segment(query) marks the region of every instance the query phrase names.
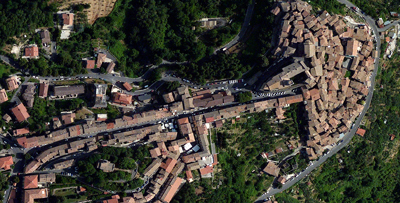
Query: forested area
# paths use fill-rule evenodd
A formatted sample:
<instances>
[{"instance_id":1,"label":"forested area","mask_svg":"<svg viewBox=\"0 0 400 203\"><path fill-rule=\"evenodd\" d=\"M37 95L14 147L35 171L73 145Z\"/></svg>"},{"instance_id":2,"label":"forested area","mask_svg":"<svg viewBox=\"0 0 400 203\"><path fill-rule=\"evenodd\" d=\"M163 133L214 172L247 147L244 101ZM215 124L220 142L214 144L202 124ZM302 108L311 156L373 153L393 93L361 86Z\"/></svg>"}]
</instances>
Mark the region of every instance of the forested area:
<instances>
[{"instance_id":1,"label":"forested area","mask_svg":"<svg viewBox=\"0 0 400 203\"><path fill-rule=\"evenodd\" d=\"M150 155L148 151L150 147L146 145L134 150L130 148L126 148L104 147L100 148L100 154L93 154L87 159L78 162L79 174L84 177L85 181L89 183L92 183L96 186L104 189L120 191L131 189L135 189L143 184L143 180L139 179L135 179L131 180L131 173L124 172L120 171L115 171L110 173L106 173L96 168L98 161L102 159L107 160L115 164L115 167L121 169L127 169L132 170L136 169L136 162L138 166L138 172L142 173L145 168L151 161ZM118 181L120 180L124 181L121 183L108 181Z\"/></svg>"},{"instance_id":2,"label":"forested area","mask_svg":"<svg viewBox=\"0 0 400 203\"><path fill-rule=\"evenodd\" d=\"M32 31L39 27L48 27L53 26L53 17L52 13L57 11L57 8L55 4L47 4L48 0L37 0L33 1L27 0L14 0L12 1L0 1L0 47L2 47L11 37L20 35L22 33Z\"/></svg>"},{"instance_id":3,"label":"forested area","mask_svg":"<svg viewBox=\"0 0 400 203\"><path fill-rule=\"evenodd\" d=\"M369 15L376 20L381 17L385 20L390 16L390 12L396 12L400 13L400 1L396 0L387 0L383 2L382 1L374 0L350 0L351 2L357 6L363 11Z\"/></svg>"},{"instance_id":4,"label":"forested area","mask_svg":"<svg viewBox=\"0 0 400 203\"><path fill-rule=\"evenodd\" d=\"M344 15L345 14L344 11L345 5L341 3L336 0L312 0L308 2L313 6L313 10L316 11L319 9L328 11L331 14L340 14Z\"/></svg>"}]
</instances>

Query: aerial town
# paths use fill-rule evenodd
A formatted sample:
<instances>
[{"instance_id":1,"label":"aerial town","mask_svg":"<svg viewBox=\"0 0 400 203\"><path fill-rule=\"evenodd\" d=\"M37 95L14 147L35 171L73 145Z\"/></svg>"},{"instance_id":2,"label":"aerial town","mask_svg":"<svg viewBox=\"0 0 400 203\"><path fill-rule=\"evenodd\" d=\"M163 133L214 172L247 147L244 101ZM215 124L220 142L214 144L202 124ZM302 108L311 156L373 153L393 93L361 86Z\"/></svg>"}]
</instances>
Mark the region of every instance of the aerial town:
<instances>
[{"instance_id":1,"label":"aerial town","mask_svg":"<svg viewBox=\"0 0 400 203\"><path fill-rule=\"evenodd\" d=\"M219 88L215 86L194 87L184 80L176 89L170 92L148 91L144 87L143 92L133 92L137 85L131 80L118 77L111 84L105 79L75 84L62 84L50 77L36 77L38 81L27 81L21 76L13 75L4 81L5 86L0 91L0 103L10 102L11 106L8 112L3 112L2 120L15 128L2 131L11 139L3 139L3 144L11 144L11 152L33 155L27 164L15 166L22 159L7 153L0 153L0 168L22 178L23 190L18 192L16 185L12 186L7 202L17 202L32 203L49 197L50 185L56 182L56 175L75 176L63 171L77 167L75 153L93 154L103 147L126 147L153 144L149 151L151 162L138 177L146 181L144 186L130 193L125 197L121 197L114 191L104 191L104 194L114 194L109 198L104 198L95 202L116 203L171 202L175 195L184 184L189 184L199 179L213 178L218 171L218 154L211 138L211 130L220 128L246 114L273 110L278 121L285 121L285 109L294 104L301 104L299 108L304 108L307 126L303 126L307 132L306 139L298 140L296 148L304 148L309 160L313 161L328 153L332 146L337 145L354 126L355 121L365 108L365 101L371 86L371 76L375 67L375 59L379 57L375 48L371 29L365 24L349 24L341 15L331 15L326 11L313 15L311 4L301 1L277 3L272 12L281 23L272 54L280 61L272 66L279 71L276 75L257 79L261 84L260 89L243 89L252 92L252 99L244 103L238 102L237 93L233 88ZM63 101L79 98L85 98L90 101L89 108L97 110L114 106L122 116L115 118L109 118L107 113L97 113L78 119L78 111L65 111L44 125L41 133L30 131L28 119L35 116L27 112L34 107L37 98L49 101ZM106 70L104 75L114 76L117 63L106 53L99 52L90 58L83 58L82 63L89 72L102 67ZM268 160L262 170L263 174L273 176L277 182L284 184L298 174L283 175L278 164L267 158L275 152L261 152L263 158ZM60 12L63 23L62 39L67 39L73 30L74 14ZM39 57L38 45L24 47L22 57L33 60ZM115 171L115 165L109 160L98 160L97 169L107 173ZM43 44L46 48L51 42L49 32L45 30L40 32ZM61 77L61 81L77 80L86 81L91 76ZM83 192L91 185L83 185L76 189L78 193ZM359 128L356 133L363 136L366 130ZM256 92L267 93L266 96L256 97ZM289 94L283 94L287 89L294 90ZM246 81L240 80L244 88ZM198 173L201 177L194 177L194 173ZM227 81L217 81L223 85ZM264 202L274 202L268 199Z\"/></svg>"}]
</instances>

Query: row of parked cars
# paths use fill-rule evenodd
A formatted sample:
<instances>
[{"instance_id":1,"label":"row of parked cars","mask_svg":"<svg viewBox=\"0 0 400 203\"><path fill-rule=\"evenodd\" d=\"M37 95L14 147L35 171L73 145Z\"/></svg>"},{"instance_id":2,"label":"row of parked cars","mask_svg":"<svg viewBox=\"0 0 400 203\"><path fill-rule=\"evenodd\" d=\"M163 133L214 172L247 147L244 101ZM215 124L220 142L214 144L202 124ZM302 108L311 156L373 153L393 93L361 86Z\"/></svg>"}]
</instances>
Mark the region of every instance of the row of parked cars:
<instances>
[{"instance_id":1,"label":"row of parked cars","mask_svg":"<svg viewBox=\"0 0 400 203\"><path fill-rule=\"evenodd\" d=\"M274 92L270 93L258 92L254 92L254 94L256 98L259 97L271 97L283 95L286 93L284 92Z\"/></svg>"}]
</instances>

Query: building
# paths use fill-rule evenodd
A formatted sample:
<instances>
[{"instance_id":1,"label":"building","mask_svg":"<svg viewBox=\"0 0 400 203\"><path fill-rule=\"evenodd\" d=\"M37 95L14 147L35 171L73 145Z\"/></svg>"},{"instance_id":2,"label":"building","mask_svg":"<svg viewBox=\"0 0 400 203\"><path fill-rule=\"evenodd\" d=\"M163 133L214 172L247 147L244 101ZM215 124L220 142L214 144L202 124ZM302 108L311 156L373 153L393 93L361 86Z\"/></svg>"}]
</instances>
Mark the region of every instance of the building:
<instances>
[{"instance_id":1,"label":"building","mask_svg":"<svg viewBox=\"0 0 400 203\"><path fill-rule=\"evenodd\" d=\"M48 197L48 189L46 188L40 188L42 189L37 188L39 189L34 189L24 190L23 197L23 203L34 203L34 200L39 199L43 199Z\"/></svg>"},{"instance_id":2,"label":"building","mask_svg":"<svg viewBox=\"0 0 400 203\"><path fill-rule=\"evenodd\" d=\"M94 100L94 104L93 108L103 108L107 107L107 103L106 99L107 97L106 93L107 89L107 84L94 84L95 88Z\"/></svg>"},{"instance_id":3,"label":"building","mask_svg":"<svg viewBox=\"0 0 400 203\"><path fill-rule=\"evenodd\" d=\"M38 58L39 56L39 51L37 46L35 45L31 46L25 48L24 58Z\"/></svg>"},{"instance_id":4,"label":"building","mask_svg":"<svg viewBox=\"0 0 400 203\"><path fill-rule=\"evenodd\" d=\"M157 158L155 159L154 159L152 163L144 170L143 174L144 176L148 176L148 177L155 173L157 169L161 166L162 160L163 159Z\"/></svg>"},{"instance_id":5,"label":"building","mask_svg":"<svg viewBox=\"0 0 400 203\"><path fill-rule=\"evenodd\" d=\"M43 83L40 83L39 88L39 92L38 96L41 98L46 98L48 94L48 92L49 84L45 82L41 82Z\"/></svg>"},{"instance_id":6,"label":"building","mask_svg":"<svg viewBox=\"0 0 400 203\"><path fill-rule=\"evenodd\" d=\"M103 171L104 172L113 172L115 168L115 164L112 163L107 160L99 160L97 164L97 168Z\"/></svg>"},{"instance_id":7,"label":"building","mask_svg":"<svg viewBox=\"0 0 400 203\"><path fill-rule=\"evenodd\" d=\"M8 114L6 114L2 117L5 122L8 123L12 120L11 116Z\"/></svg>"},{"instance_id":8,"label":"building","mask_svg":"<svg viewBox=\"0 0 400 203\"><path fill-rule=\"evenodd\" d=\"M24 187L22 188L27 189L37 188L38 186L38 175L26 175L28 176L24 176Z\"/></svg>"},{"instance_id":9,"label":"building","mask_svg":"<svg viewBox=\"0 0 400 203\"><path fill-rule=\"evenodd\" d=\"M140 95L138 98L138 100L144 102L145 103L149 103L150 102L152 98L151 94L143 94L145 95Z\"/></svg>"},{"instance_id":10,"label":"building","mask_svg":"<svg viewBox=\"0 0 400 203\"><path fill-rule=\"evenodd\" d=\"M109 62L111 63L108 63L106 70L107 73L112 73L114 71L115 63L113 62Z\"/></svg>"},{"instance_id":11,"label":"building","mask_svg":"<svg viewBox=\"0 0 400 203\"><path fill-rule=\"evenodd\" d=\"M173 197L177 192L180 186L183 181L184 180L179 177L174 177L171 182L167 185L165 190L160 197L160 201L161 200L168 203L172 200Z\"/></svg>"},{"instance_id":12,"label":"building","mask_svg":"<svg viewBox=\"0 0 400 203\"><path fill-rule=\"evenodd\" d=\"M29 137L31 138L23 137L17 138L17 140L18 144L24 148L30 148L34 147L39 146L38 142L38 138L36 136L34 137Z\"/></svg>"},{"instance_id":13,"label":"building","mask_svg":"<svg viewBox=\"0 0 400 203\"><path fill-rule=\"evenodd\" d=\"M360 136L364 137L364 136L366 132L366 130L364 129L358 128L356 132L356 134L360 135Z\"/></svg>"},{"instance_id":14,"label":"building","mask_svg":"<svg viewBox=\"0 0 400 203\"><path fill-rule=\"evenodd\" d=\"M26 128L22 128L13 130L13 136L17 136L26 134L30 133L29 128L25 127Z\"/></svg>"},{"instance_id":15,"label":"building","mask_svg":"<svg viewBox=\"0 0 400 203\"><path fill-rule=\"evenodd\" d=\"M9 91L10 89L11 91L17 89L19 86L17 78L17 76L13 76L7 79L6 80L7 86Z\"/></svg>"},{"instance_id":16,"label":"building","mask_svg":"<svg viewBox=\"0 0 400 203\"><path fill-rule=\"evenodd\" d=\"M131 85L127 82L125 82L124 81L123 86L127 91L131 91L133 89Z\"/></svg>"},{"instance_id":17,"label":"building","mask_svg":"<svg viewBox=\"0 0 400 203\"><path fill-rule=\"evenodd\" d=\"M55 170L59 170L72 167L74 164L74 160L72 159L70 160L69 160L57 163L53 165Z\"/></svg>"},{"instance_id":18,"label":"building","mask_svg":"<svg viewBox=\"0 0 400 203\"><path fill-rule=\"evenodd\" d=\"M9 170L11 169L11 165L13 165L13 160L12 156L7 156L5 157L1 157L0 160L0 168L5 170Z\"/></svg>"},{"instance_id":19,"label":"building","mask_svg":"<svg viewBox=\"0 0 400 203\"><path fill-rule=\"evenodd\" d=\"M165 94L164 93L163 98L166 103L171 103L175 101L174 97L171 91L170 93Z\"/></svg>"},{"instance_id":20,"label":"building","mask_svg":"<svg viewBox=\"0 0 400 203\"><path fill-rule=\"evenodd\" d=\"M177 160L176 159L168 158L166 162L162 162L160 166L161 168L165 169L166 172L171 173L172 169L173 169L177 162Z\"/></svg>"},{"instance_id":21,"label":"building","mask_svg":"<svg viewBox=\"0 0 400 203\"><path fill-rule=\"evenodd\" d=\"M67 97L74 98L85 93L85 86L83 85L77 85L73 86L55 86L54 89L54 97L63 98Z\"/></svg>"},{"instance_id":22,"label":"building","mask_svg":"<svg viewBox=\"0 0 400 203\"><path fill-rule=\"evenodd\" d=\"M357 56L357 51L359 44L359 42L355 39L353 38L347 42L346 53L346 55L355 56Z\"/></svg>"},{"instance_id":23,"label":"building","mask_svg":"<svg viewBox=\"0 0 400 203\"><path fill-rule=\"evenodd\" d=\"M73 25L74 18L74 14L72 13L63 13L62 16L63 21L63 25L67 25L69 26Z\"/></svg>"},{"instance_id":24,"label":"building","mask_svg":"<svg viewBox=\"0 0 400 203\"><path fill-rule=\"evenodd\" d=\"M113 94L113 103L124 105L128 105L132 104L132 95L125 94L117 92Z\"/></svg>"},{"instance_id":25,"label":"building","mask_svg":"<svg viewBox=\"0 0 400 203\"><path fill-rule=\"evenodd\" d=\"M6 89L1 89L0 92L0 104L5 102L8 101L8 96L5 90Z\"/></svg>"},{"instance_id":26,"label":"building","mask_svg":"<svg viewBox=\"0 0 400 203\"><path fill-rule=\"evenodd\" d=\"M17 105L11 109L12 112L16 118L18 122L22 122L28 119L30 116L27 111L26 107L21 103Z\"/></svg>"},{"instance_id":27,"label":"building","mask_svg":"<svg viewBox=\"0 0 400 203\"><path fill-rule=\"evenodd\" d=\"M74 122L76 115L75 113L66 113L61 116L62 118L63 123L66 125L68 125Z\"/></svg>"},{"instance_id":28,"label":"building","mask_svg":"<svg viewBox=\"0 0 400 203\"><path fill-rule=\"evenodd\" d=\"M55 173L48 173L46 174L39 174L38 181L38 183L44 184L48 184L48 183L50 184L56 182L56 177Z\"/></svg>"},{"instance_id":29,"label":"building","mask_svg":"<svg viewBox=\"0 0 400 203\"><path fill-rule=\"evenodd\" d=\"M95 67L95 60L85 60L85 68L88 69L94 69Z\"/></svg>"},{"instance_id":30,"label":"building","mask_svg":"<svg viewBox=\"0 0 400 203\"><path fill-rule=\"evenodd\" d=\"M273 176L278 177L279 175L280 169L277 165L270 161L267 165L267 166L262 170L266 173Z\"/></svg>"},{"instance_id":31,"label":"building","mask_svg":"<svg viewBox=\"0 0 400 203\"><path fill-rule=\"evenodd\" d=\"M107 57L106 54L100 53L98 53L97 60L96 64L97 68L100 68L105 61Z\"/></svg>"},{"instance_id":32,"label":"building","mask_svg":"<svg viewBox=\"0 0 400 203\"><path fill-rule=\"evenodd\" d=\"M50 34L48 30L44 30L40 32L40 35L43 46L48 45L52 42L51 41Z\"/></svg>"}]
</instances>

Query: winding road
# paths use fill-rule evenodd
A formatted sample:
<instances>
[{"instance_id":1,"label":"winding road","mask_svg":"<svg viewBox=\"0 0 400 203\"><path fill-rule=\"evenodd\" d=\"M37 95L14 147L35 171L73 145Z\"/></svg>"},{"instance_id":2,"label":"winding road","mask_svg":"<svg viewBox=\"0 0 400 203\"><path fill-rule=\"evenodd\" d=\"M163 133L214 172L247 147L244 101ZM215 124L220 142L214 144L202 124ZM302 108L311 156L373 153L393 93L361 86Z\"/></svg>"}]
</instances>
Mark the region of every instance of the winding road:
<instances>
[{"instance_id":1,"label":"winding road","mask_svg":"<svg viewBox=\"0 0 400 203\"><path fill-rule=\"evenodd\" d=\"M358 118L356 119L355 124L351 130L346 134L341 142L330 150L328 154L322 156L316 161L314 161L312 165L307 168L296 177L290 181L286 182L280 189L276 188L273 188L269 190L263 195L258 198L255 202L261 202L265 199L283 191L289 188L306 176L315 169L319 167L323 163L330 157L335 154L343 148L348 144L349 144L351 140L355 134L372 101L373 93L375 85L375 78L377 74L378 70L379 62L379 57L375 61L375 67L373 73L371 77L371 85L369 88L369 93L366 99L366 103L363 110ZM372 29L374 33L375 37L376 45L376 50L378 50L378 56L380 56L380 49L381 45L379 37L379 32L377 31L382 31L386 30L390 28L390 26L387 26L379 30L375 24L375 20L368 16L361 13L356 13L365 18L366 21ZM344 4L348 7L355 7L355 5L350 2L346 0L339 0L337 1ZM398 22L400 21L395 21L397 22L392 23L391 26Z\"/></svg>"}]
</instances>

